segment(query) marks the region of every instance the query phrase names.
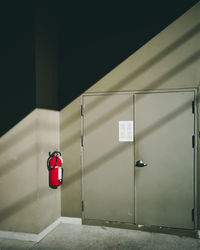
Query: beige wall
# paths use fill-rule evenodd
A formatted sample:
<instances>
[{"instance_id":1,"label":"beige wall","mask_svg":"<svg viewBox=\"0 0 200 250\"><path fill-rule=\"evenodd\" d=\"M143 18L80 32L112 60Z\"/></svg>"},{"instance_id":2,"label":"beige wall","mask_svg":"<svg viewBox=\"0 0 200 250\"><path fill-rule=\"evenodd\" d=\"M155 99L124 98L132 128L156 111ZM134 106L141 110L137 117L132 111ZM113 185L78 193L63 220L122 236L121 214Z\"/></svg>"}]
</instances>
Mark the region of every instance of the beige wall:
<instances>
[{"instance_id":1,"label":"beige wall","mask_svg":"<svg viewBox=\"0 0 200 250\"><path fill-rule=\"evenodd\" d=\"M122 63L91 87L87 92L125 91L157 89L180 88L184 88L197 87L200 82L200 20L200 2L164 30L144 46ZM61 205L61 212L62 216L81 217L81 178L80 155L80 97L60 111L60 124L61 128L60 133L61 150L63 154L64 162L64 184L61 193L62 200Z\"/></svg>"},{"instance_id":2,"label":"beige wall","mask_svg":"<svg viewBox=\"0 0 200 250\"><path fill-rule=\"evenodd\" d=\"M81 179L80 170L81 172L80 163L80 98L78 98L75 100L64 109L60 113L60 122L61 120L60 129L60 140L61 146L60 144L62 154L64 161L64 182L61 188L61 212L62 216L81 217Z\"/></svg>"},{"instance_id":3,"label":"beige wall","mask_svg":"<svg viewBox=\"0 0 200 250\"><path fill-rule=\"evenodd\" d=\"M48 187L48 173L46 165L46 161L48 156L48 152L59 147L59 113L60 112L36 109L9 131L0 138L0 158L1 156L0 166L0 230L14 231L32 233L38 233L60 216L60 190L53 190Z\"/></svg>"},{"instance_id":4,"label":"beige wall","mask_svg":"<svg viewBox=\"0 0 200 250\"><path fill-rule=\"evenodd\" d=\"M117 91L132 90L151 89L182 88L194 86L198 86L200 79L200 74L199 70L200 60L200 12L200 2L169 26L140 49L94 85L86 92L107 91Z\"/></svg>"},{"instance_id":5,"label":"beige wall","mask_svg":"<svg viewBox=\"0 0 200 250\"><path fill-rule=\"evenodd\" d=\"M59 112L50 110L41 109L37 109L37 139L36 137L37 145L37 175L38 197L37 218L39 227L39 231L41 231L61 216L61 211L60 188L54 189L49 188L49 177L47 169L47 163L48 153L59 149L60 145L59 136Z\"/></svg>"}]
</instances>

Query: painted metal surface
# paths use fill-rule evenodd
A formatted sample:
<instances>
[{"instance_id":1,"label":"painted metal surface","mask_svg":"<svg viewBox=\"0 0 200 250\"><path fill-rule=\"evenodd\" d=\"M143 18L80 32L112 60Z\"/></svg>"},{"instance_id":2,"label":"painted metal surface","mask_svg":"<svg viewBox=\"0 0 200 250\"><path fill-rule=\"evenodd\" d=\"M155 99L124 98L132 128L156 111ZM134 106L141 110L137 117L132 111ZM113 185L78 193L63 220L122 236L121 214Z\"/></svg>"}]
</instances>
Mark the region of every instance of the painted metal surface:
<instances>
[{"instance_id":1,"label":"painted metal surface","mask_svg":"<svg viewBox=\"0 0 200 250\"><path fill-rule=\"evenodd\" d=\"M134 167L133 142L119 142L119 120L126 121L133 120L133 95L121 95L84 96L84 118L83 161L83 176L84 204L84 218L89 219L98 219L112 221L134 222Z\"/></svg>"},{"instance_id":2,"label":"painted metal surface","mask_svg":"<svg viewBox=\"0 0 200 250\"><path fill-rule=\"evenodd\" d=\"M192 112L192 102L194 99L194 92L179 92L175 93L162 93L140 94L136 95L136 101L135 106L136 112L136 139L135 148L136 160L144 160L148 165L143 168L135 167L135 186L136 224L164 226L168 227L194 229L194 223L192 220L192 210L194 207L194 149L192 146L192 137L194 134L194 115Z\"/></svg>"},{"instance_id":3,"label":"painted metal surface","mask_svg":"<svg viewBox=\"0 0 200 250\"><path fill-rule=\"evenodd\" d=\"M194 148L192 146L192 137L195 133L195 118L192 103L194 99L194 91L185 90L181 91L152 92L141 93L107 94L87 95L83 96L83 122L82 131L83 139L82 156L83 184L83 196L84 204L83 219L88 220L116 221L124 223L133 223L148 226L157 226L188 229L194 229L194 222L192 218L192 210L195 206ZM134 135L133 141L119 141L119 121L133 121ZM139 161L144 163L140 164L134 165Z\"/></svg>"}]
</instances>

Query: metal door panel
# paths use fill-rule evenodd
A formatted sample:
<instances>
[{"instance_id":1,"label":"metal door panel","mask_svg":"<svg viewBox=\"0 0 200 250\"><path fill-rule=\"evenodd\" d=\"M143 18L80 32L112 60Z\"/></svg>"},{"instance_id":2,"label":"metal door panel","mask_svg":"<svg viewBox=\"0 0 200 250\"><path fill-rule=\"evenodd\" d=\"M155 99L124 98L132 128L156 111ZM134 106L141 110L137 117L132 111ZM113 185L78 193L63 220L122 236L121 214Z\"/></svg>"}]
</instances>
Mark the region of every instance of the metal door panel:
<instances>
[{"instance_id":1,"label":"metal door panel","mask_svg":"<svg viewBox=\"0 0 200 250\"><path fill-rule=\"evenodd\" d=\"M111 95L83 96L83 103L84 110L83 129L83 186L84 214L84 219L91 219L126 222L134 222L134 155L133 142L119 142L118 134L119 136L118 125L120 120L125 121L133 120L133 94L122 94L120 95Z\"/></svg>"},{"instance_id":2,"label":"metal door panel","mask_svg":"<svg viewBox=\"0 0 200 250\"><path fill-rule=\"evenodd\" d=\"M142 168L135 167L135 207L136 224L153 225L180 228L185 228L190 229L194 228L194 223L192 220L192 210L194 207L194 150L192 147L192 135L194 135L194 115L192 112L192 102L194 99L194 92L174 92L170 93L137 94L135 106L136 111L136 133L135 154L136 160L142 160L149 165Z\"/></svg>"}]
</instances>

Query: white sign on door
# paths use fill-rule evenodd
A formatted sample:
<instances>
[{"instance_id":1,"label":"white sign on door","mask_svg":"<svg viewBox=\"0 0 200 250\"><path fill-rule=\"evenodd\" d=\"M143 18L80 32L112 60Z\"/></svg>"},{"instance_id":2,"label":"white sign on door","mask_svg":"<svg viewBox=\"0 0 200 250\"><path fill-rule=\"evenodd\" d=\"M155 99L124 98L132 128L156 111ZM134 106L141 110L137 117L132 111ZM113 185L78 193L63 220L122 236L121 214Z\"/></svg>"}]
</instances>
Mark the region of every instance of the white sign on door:
<instances>
[{"instance_id":1,"label":"white sign on door","mask_svg":"<svg viewBox=\"0 0 200 250\"><path fill-rule=\"evenodd\" d=\"M134 136L133 133L133 121L119 121L119 141L122 142L129 142L133 141Z\"/></svg>"}]
</instances>

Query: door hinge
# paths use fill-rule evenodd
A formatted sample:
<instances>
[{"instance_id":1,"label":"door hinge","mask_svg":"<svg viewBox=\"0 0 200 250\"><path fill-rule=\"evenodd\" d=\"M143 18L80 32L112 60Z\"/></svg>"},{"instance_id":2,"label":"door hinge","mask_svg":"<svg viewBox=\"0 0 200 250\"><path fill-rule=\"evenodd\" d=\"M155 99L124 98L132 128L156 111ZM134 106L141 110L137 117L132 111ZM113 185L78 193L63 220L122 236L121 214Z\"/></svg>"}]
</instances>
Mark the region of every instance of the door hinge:
<instances>
[{"instance_id":1,"label":"door hinge","mask_svg":"<svg viewBox=\"0 0 200 250\"><path fill-rule=\"evenodd\" d=\"M194 221L194 207L192 210L192 221Z\"/></svg>"},{"instance_id":2,"label":"door hinge","mask_svg":"<svg viewBox=\"0 0 200 250\"><path fill-rule=\"evenodd\" d=\"M83 106L84 105L81 105L81 115L82 117L84 113Z\"/></svg>"},{"instance_id":3,"label":"door hinge","mask_svg":"<svg viewBox=\"0 0 200 250\"><path fill-rule=\"evenodd\" d=\"M82 209L82 213L84 210L84 201L82 199L82 205L81 203Z\"/></svg>"},{"instance_id":4,"label":"door hinge","mask_svg":"<svg viewBox=\"0 0 200 250\"><path fill-rule=\"evenodd\" d=\"M195 103L196 102L192 101L192 113L195 113Z\"/></svg>"},{"instance_id":5,"label":"door hinge","mask_svg":"<svg viewBox=\"0 0 200 250\"><path fill-rule=\"evenodd\" d=\"M195 136L193 134L192 139L192 148L196 147L195 146Z\"/></svg>"},{"instance_id":6,"label":"door hinge","mask_svg":"<svg viewBox=\"0 0 200 250\"><path fill-rule=\"evenodd\" d=\"M83 136L81 136L81 147L83 147Z\"/></svg>"}]
</instances>

